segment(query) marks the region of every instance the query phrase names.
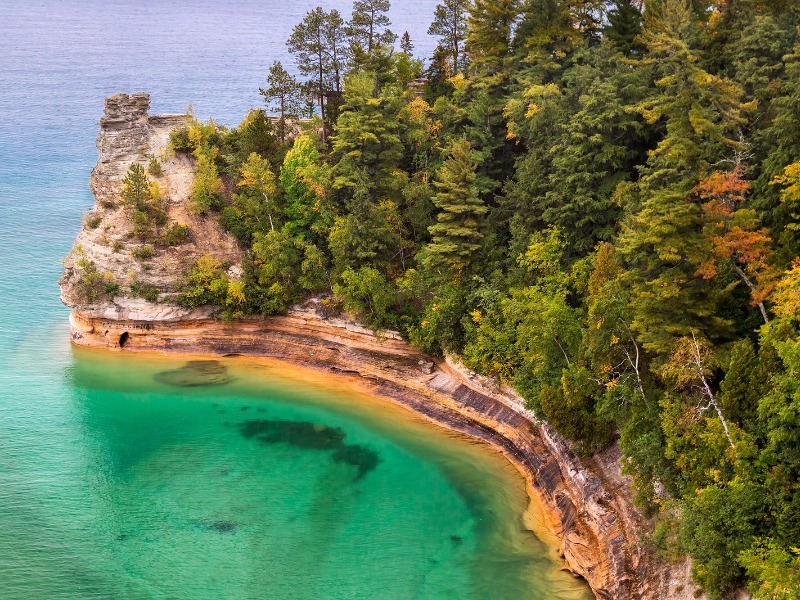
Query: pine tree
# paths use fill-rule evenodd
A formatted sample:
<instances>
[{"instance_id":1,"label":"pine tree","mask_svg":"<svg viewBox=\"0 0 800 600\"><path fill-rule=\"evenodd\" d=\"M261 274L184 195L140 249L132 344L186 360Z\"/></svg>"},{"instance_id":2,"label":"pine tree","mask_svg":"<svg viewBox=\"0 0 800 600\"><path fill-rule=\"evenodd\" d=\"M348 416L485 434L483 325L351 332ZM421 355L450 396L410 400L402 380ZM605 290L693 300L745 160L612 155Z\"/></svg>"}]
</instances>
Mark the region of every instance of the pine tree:
<instances>
[{"instance_id":1,"label":"pine tree","mask_svg":"<svg viewBox=\"0 0 800 600\"><path fill-rule=\"evenodd\" d=\"M469 142L464 138L454 141L450 148L450 157L443 165L434 184L437 191L432 200L439 210L437 223L428 228L433 240L427 247L427 266L434 268L443 267L457 278L470 263L480 246L481 234L481 218L487 213L487 208L480 199L475 186L475 173L476 165Z\"/></svg>"},{"instance_id":2,"label":"pine tree","mask_svg":"<svg viewBox=\"0 0 800 600\"><path fill-rule=\"evenodd\" d=\"M645 159L646 138L641 118L627 110L627 105L642 99L647 92L647 74L645 70L633 70L619 61L620 56L607 42L598 48L586 47L573 53L574 65L561 75L562 85L532 86L508 102L506 113L511 119L510 129L531 149L517 164L517 177L507 188L509 193L503 203L513 211L516 223L525 227L514 233L523 244L535 227L554 225L562 229L572 255L579 256L588 253L598 241L611 239L620 214L620 207L614 196L618 183L636 178L635 166Z\"/></svg>"},{"instance_id":3,"label":"pine tree","mask_svg":"<svg viewBox=\"0 0 800 600\"><path fill-rule=\"evenodd\" d=\"M299 73L309 77L306 87L317 99L323 120L335 118L341 86L341 79L346 61L345 34L341 15L335 10L327 12L318 7L306 14L302 22L295 26L287 44L289 52L297 56ZM332 95L334 102L329 108L328 102ZM328 115L330 107L333 114Z\"/></svg>"},{"instance_id":4,"label":"pine tree","mask_svg":"<svg viewBox=\"0 0 800 600\"><path fill-rule=\"evenodd\" d=\"M636 40L642 29L642 15L634 0L615 0L614 6L608 13L608 24L603 33L606 38L612 42L619 51L628 56L640 54L645 48Z\"/></svg>"},{"instance_id":5,"label":"pine tree","mask_svg":"<svg viewBox=\"0 0 800 600\"><path fill-rule=\"evenodd\" d=\"M700 199L692 192L713 163L729 156L742 146L732 137L743 121L742 113L750 107L741 103L741 90L732 82L703 70L690 46L696 21L686 0L664 0L651 15L642 39L647 46L655 69L662 76L656 82L657 94L633 108L650 124L663 123L665 134L650 156L639 183L641 209L627 221L620 238L620 253L628 263L635 292L633 301L635 317L633 326L646 348L664 354L669 352L676 339L687 335L692 328L713 341L731 335L731 321L720 314L719 304L731 291L725 286L735 284L733 280L711 286L698 272L709 251L702 234L702 215Z\"/></svg>"},{"instance_id":6,"label":"pine tree","mask_svg":"<svg viewBox=\"0 0 800 600\"><path fill-rule=\"evenodd\" d=\"M438 36L439 40L439 46L450 52L452 73L457 73L463 66L461 57L467 33L467 10L470 3L466 0L445 0L443 4L436 5L434 19L428 30L428 34Z\"/></svg>"},{"instance_id":7,"label":"pine tree","mask_svg":"<svg viewBox=\"0 0 800 600\"><path fill-rule=\"evenodd\" d=\"M405 31L401 37L400 46L401 50L410 57L413 57L414 45L411 39L408 31Z\"/></svg>"},{"instance_id":8,"label":"pine tree","mask_svg":"<svg viewBox=\"0 0 800 600\"><path fill-rule=\"evenodd\" d=\"M387 90L375 92L375 73L354 71L348 74L346 81L345 104L337 122L332 144L332 155L337 162L333 170L333 189L339 193L340 203L347 215L336 220L329 240L334 256L341 258L340 265L357 268L369 262L375 265L387 265L398 251L399 241L397 209L406 178L402 177L399 168L404 153L400 137L399 100Z\"/></svg>"},{"instance_id":9,"label":"pine tree","mask_svg":"<svg viewBox=\"0 0 800 600\"><path fill-rule=\"evenodd\" d=\"M354 54L365 53L369 57L381 46L390 47L398 37L388 29L390 22L388 15L390 5L389 0L354 0L351 19L347 24L346 31Z\"/></svg>"},{"instance_id":10,"label":"pine tree","mask_svg":"<svg viewBox=\"0 0 800 600\"><path fill-rule=\"evenodd\" d=\"M260 93L270 108L277 111L279 115L278 128L278 135L282 143L286 142L287 130L286 116L291 115L297 116L301 108L299 100L299 85L294 77L287 72L279 61L275 61L270 68L267 79L268 88L259 88Z\"/></svg>"},{"instance_id":11,"label":"pine tree","mask_svg":"<svg viewBox=\"0 0 800 600\"><path fill-rule=\"evenodd\" d=\"M152 197L150 183L143 166L138 163L132 163L129 167L128 171L123 180L123 189L121 193L123 204L133 210L146 212Z\"/></svg>"},{"instance_id":12,"label":"pine tree","mask_svg":"<svg viewBox=\"0 0 800 600\"><path fill-rule=\"evenodd\" d=\"M373 73L350 72L347 78L345 97L346 102L337 122L332 145L333 156L338 161L334 171L334 189L354 188L360 179L362 170L368 178L371 200L376 201L383 197L392 197L398 192L396 172L403 155L403 149L399 134L400 126L398 119L399 107L396 99L387 91L377 94L375 90L375 77Z\"/></svg>"},{"instance_id":13,"label":"pine tree","mask_svg":"<svg viewBox=\"0 0 800 600\"><path fill-rule=\"evenodd\" d=\"M509 74L505 72L506 60L509 56L512 45L512 34L520 12L521 0L476 0L469 8L468 29L466 44L470 59L471 70L474 75L489 79L495 84L505 80Z\"/></svg>"}]
</instances>

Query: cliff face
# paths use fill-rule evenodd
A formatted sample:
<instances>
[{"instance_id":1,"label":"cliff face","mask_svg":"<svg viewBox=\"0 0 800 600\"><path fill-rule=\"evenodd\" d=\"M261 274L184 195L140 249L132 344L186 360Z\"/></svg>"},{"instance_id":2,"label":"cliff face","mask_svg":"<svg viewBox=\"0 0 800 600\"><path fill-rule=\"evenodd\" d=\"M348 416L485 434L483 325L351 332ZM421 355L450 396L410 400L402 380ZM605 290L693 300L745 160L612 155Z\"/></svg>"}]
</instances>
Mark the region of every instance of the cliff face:
<instances>
[{"instance_id":1,"label":"cliff face","mask_svg":"<svg viewBox=\"0 0 800 600\"><path fill-rule=\"evenodd\" d=\"M192 170L191 158L163 155L164 176L158 179L169 195L171 219L182 219L196 234L182 247L159 250L144 269L128 250L114 252L103 238L126 240L130 225L123 210L105 205L118 206L121 181L131 161L145 162L148 154L164 153L170 130L183 124L182 116L148 117L149 99L144 94L118 95L107 99L98 142L100 157L90 179L97 203L91 214L101 217L101 227L84 226L66 263L61 285L64 302L71 307L71 338L77 344L118 350L268 357L357 379L374 392L418 412L434 422L486 441L501 449L527 477L532 500L540 506L548 527L558 538L568 568L586 579L598 598L607 599L687 599L699 597L689 578L689 564L669 565L659 562L639 537L646 525L633 504L629 481L621 475L618 451L613 448L591 459L579 459L549 425L536 420L510 388L499 387L447 361L439 363L409 347L397 334L379 336L351 321L321 317L313 300L285 316L224 323L210 318L212 307L189 312L169 303L177 274L201 254L209 253L237 267L242 259L238 247L213 219L194 216L186 209ZM80 257L89 257L119 284L121 292L112 299L91 303L81 302L77 281ZM133 298L127 292L132 272L160 289L158 303Z\"/></svg>"},{"instance_id":2,"label":"cliff face","mask_svg":"<svg viewBox=\"0 0 800 600\"><path fill-rule=\"evenodd\" d=\"M64 261L65 269L60 283L63 303L84 315L114 319L149 320L175 320L209 317L213 312L212 307L188 312L175 304L176 281L187 267L205 253L231 265L230 274L235 278L240 271L241 251L235 239L221 228L216 218L197 215L189 209L189 198L195 171L193 159L184 155L174 155L168 150L170 132L186 124L184 115L149 116L150 97L146 93L131 94L117 94L107 98L96 143L100 157L90 176L90 186L96 201L89 213L71 251ZM141 242L131 235L134 224L132 215L121 204L123 180L131 164L138 163L148 168L150 157L155 157L163 168L160 176L148 175L157 184L167 204L169 224L180 224L189 227L188 241L175 246L166 247ZM83 274L80 262L93 264L98 273L119 288L115 294L90 301L79 284ZM150 289L158 293L157 302L149 302L133 293L137 289Z\"/></svg>"}]
</instances>

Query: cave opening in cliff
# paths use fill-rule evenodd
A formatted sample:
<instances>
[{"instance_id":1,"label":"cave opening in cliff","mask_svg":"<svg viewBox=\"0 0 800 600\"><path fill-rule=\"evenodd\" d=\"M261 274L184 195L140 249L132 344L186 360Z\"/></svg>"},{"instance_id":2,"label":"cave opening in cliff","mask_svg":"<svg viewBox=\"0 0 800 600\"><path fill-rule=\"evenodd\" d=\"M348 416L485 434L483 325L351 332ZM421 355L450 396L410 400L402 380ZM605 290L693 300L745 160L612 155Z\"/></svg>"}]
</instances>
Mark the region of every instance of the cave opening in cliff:
<instances>
[{"instance_id":1,"label":"cave opening in cliff","mask_svg":"<svg viewBox=\"0 0 800 600\"><path fill-rule=\"evenodd\" d=\"M126 331L121 334L119 340L119 344L120 348L123 348L128 341L129 337L129 332Z\"/></svg>"}]
</instances>

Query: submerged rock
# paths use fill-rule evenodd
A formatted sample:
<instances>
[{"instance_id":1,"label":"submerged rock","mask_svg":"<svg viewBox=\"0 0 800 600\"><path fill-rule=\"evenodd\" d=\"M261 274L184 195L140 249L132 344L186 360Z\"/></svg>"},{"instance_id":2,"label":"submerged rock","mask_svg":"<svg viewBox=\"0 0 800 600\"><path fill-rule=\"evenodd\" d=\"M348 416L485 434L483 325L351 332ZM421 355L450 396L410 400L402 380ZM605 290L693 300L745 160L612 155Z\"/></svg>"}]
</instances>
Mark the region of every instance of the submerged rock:
<instances>
[{"instance_id":1,"label":"submerged rock","mask_svg":"<svg viewBox=\"0 0 800 600\"><path fill-rule=\"evenodd\" d=\"M254 438L264 444L284 443L299 448L308 450L333 451L332 458L335 462L347 464L357 468L357 481L377 467L380 462L380 458L377 452L365 446L356 444L350 445L344 442L346 435L342 429L309 422L270 420L253 420L240 423L240 433L247 438Z\"/></svg>"},{"instance_id":2,"label":"submerged rock","mask_svg":"<svg viewBox=\"0 0 800 600\"><path fill-rule=\"evenodd\" d=\"M225 533L230 532L235 530L236 526L235 522L224 520L215 521L210 524L209 528L216 531L220 533Z\"/></svg>"},{"instance_id":3,"label":"submerged rock","mask_svg":"<svg viewBox=\"0 0 800 600\"><path fill-rule=\"evenodd\" d=\"M218 361L212 360L195 360L187 362L184 366L177 369L160 372L153 377L158 382L179 387L194 387L223 385L229 383L232 379L228 373L227 367Z\"/></svg>"}]
</instances>

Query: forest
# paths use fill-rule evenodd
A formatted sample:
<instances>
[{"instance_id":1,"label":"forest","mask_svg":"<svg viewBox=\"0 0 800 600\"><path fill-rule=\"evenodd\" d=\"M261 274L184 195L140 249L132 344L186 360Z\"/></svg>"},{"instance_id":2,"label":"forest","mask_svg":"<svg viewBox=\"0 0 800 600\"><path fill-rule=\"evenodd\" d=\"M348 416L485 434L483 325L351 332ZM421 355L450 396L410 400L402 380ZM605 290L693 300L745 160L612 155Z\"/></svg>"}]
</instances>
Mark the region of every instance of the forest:
<instances>
[{"instance_id":1,"label":"forest","mask_svg":"<svg viewBox=\"0 0 800 600\"><path fill-rule=\"evenodd\" d=\"M724 598L746 586L757 599L800 598L800 65L800 6L793 0L443 0L428 31L439 40L432 57L416 56L410 35L391 32L387 0L355 0L350 18L315 7L296 25L287 45L297 63L296 76L274 62L260 91L266 104L233 129L191 119L171 136L171 148L197 161L191 208L219 221L247 248L243 277L229 280L224 265L207 255L187 270L181 285L183 305L218 304L226 319L275 314L310 296L321 297L326 310L351 314L376 330L398 329L415 347L433 355L452 354L473 370L515 387L531 408L586 456L617 442L640 509L656 523L647 540L667 560L691 556L697 581L712 598ZM149 194L144 168L126 178L125 195L144 240L164 211Z\"/></svg>"}]
</instances>

